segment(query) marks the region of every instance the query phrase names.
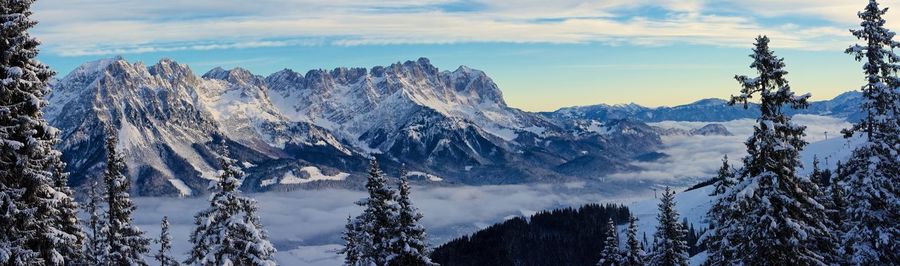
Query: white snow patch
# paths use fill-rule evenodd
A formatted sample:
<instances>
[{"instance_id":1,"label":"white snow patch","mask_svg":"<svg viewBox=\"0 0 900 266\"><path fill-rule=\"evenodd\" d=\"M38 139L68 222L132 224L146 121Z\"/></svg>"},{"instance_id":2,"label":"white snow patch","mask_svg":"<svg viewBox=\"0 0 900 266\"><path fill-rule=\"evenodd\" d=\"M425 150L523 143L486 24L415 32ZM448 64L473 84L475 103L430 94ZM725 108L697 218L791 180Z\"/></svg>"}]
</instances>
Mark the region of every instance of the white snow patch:
<instances>
[{"instance_id":1,"label":"white snow patch","mask_svg":"<svg viewBox=\"0 0 900 266\"><path fill-rule=\"evenodd\" d=\"M533 133L539 136L544 137L545 135L546 128L537 126L531 126L529 127L523 128L522 130Z\"/></svg>"},{"instance_id":2,"label":"white snow patch","mask_svg":"<svg viewBox=\"0 0 900 266\"><path fill-rule=\"evenodd\" d=\"M334 265L343 265L343 255L337 254L337 251L341 249L344 245L334 244L325 244L327 245L309 246L300 246L291 250L277 252L275 256L279 264L284 265L311 266Z\"/></svg>"},{"instance_id":3,"label":"white snow patch","mask_svg":"<svg viewBox=\"0 0 900 266\"><path fill-rule=\"evenodd\" d=\"M702 251L689 259L689 265L693 266L697 266L701 265L708 259L708 255L707 251Z\"/></svg>"},{"instance_id":4,"label":"white snow patch","mask_svg":"<svg viewBox=\"0 0 900 266\"><path fill-rule=\"evenodd\" d=\"M415 171L410 171L407 173L407 177L411 177L415 176L421 178L426 179L430 181L437 182L443 181L444 179L438 176L423 172Z\"/></svg>"},{"instance_id":5,"label":"white snow patch","mask_svg":"<svg viewBox=\"0 0 900 266\"><path fill-rule=\"evenodd\" d=\"M201 171L201 173L200 177L204 179L215 181L219 180L218 173L219 172L215 170L212 170L208 171Z\"/></svg>"},{"instance_id":6,"label":"white snow patch","mask_svg":"<svg viewBox=\"0 0 900 266\"><path fill-rule=\"evenodd\" d=\"M350 175L347 173L341 172L335 175L326 175L322 173L320 169L314 166L306 166L308 167L303 167L299 170L308 174L308 178L300 178L294 175L293 171L286 172L279 183L284 184L298 184L307 183L315 181L329 180L340 181L344 180Z\"/></svg>"},{"instance_id":7,"label":"white snow patch","mask_svg":"<svg viewBox=\"0 0 900 266\"><path fill-rule=\"evenodd\" d=\"M501 138L507 141L511 141L517 138L519 134L516 134L514 130L507 128L503 128L487 126L482 128L489 133L496 136Z\"/></svg>"},{"instance_id":8,"label":"white snow patch","mask_svg":"<svg viewBox=\"0 0 900 266\"><path fill-rule=\"evenodd\" d=\"M169 178L171 179L167 179L175 188L179 190L180 197L181 196L189 196L193 194L192 189L188 186L181 180L176 178Z\"/></svg>"},{"instance_id":9,"label":"white snow patch","mask_svg":"<svg viewBox=\"0 0 900 266\"><path fill-rule=\"evenodd\" d=\"M277 178L273 177L273 178L261 180L260 186L265 187L272 185L276 183L277 183Z\"/></svg>"}]
</instances>

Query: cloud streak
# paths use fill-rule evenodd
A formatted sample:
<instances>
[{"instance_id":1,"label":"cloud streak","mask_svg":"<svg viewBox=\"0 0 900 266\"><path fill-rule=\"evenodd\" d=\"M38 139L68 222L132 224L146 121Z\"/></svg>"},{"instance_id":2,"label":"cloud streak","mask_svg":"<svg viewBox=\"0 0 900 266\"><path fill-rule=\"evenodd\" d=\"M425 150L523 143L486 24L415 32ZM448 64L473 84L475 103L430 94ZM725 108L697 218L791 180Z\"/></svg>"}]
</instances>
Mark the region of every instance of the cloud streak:
<instances>
[{"instance_id":1,"label":"cloud streak","mask_svg":"<svg viewBox=\"0 0 900 266\"><path fill-rule=\"evenodd\" d=\"M763 26L759 20L774 16L789 16L797 13L771 11L758 4L739 5L750 12L735 14L719 14L703 1L605 1L589 2L569 0L557 1L518 1L511 3L504 1L410 1L400 0L381 2L337 1L301 1L267 0L248 5L239 1L134 1L74 1L48 0L39 2L35 9L35 16L41 21L34 34L43 39L50 52L66 56L141 53L159 51L234 49L308 44L309 39L323 40L322 44L351 46L360 45L477 43L604 43L612 45L639 45L656 46L682 43L734 47L748 46L752 38L759 34L767 34L774 38L778 47L814 50L841 48L851 41L843 23L801 26L793 24ZM812 15L824 14L835 15L835 8L797 11ZM654 8L662 11L648 14L633 11ZM826 2L839 8L846 4L836 2ZM790 4L771 3L777 7ZM852 9L843 11L852 15Z\"/></svg>"}]
</instances>

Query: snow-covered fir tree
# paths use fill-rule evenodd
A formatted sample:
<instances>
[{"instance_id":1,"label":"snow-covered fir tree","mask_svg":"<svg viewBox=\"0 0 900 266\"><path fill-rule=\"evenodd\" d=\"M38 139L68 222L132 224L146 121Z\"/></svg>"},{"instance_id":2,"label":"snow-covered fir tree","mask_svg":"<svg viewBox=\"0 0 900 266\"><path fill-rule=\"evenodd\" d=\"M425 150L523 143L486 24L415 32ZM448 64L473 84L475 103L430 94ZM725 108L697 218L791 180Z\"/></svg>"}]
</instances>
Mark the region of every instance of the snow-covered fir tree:
<instances>
[{"instance_id":1,"label":"snow-covered fir tree","mask_svg":"<svg viewBox=\"0 0 900 266\"><path fill-rule=\"evenodd\" d=\"M202 211L195 216L195 229L191 235L190 240L193 245L190 256L184 263L199 265L276 265L274 257L276 250L268 240L267 232L263 228L257 213L256 201L252 199L239 195L239 188L245 175L237 161L229 157L229 152L223 141L219 155L222 170L219 171L218 180L211 183L210 207Z\"/></svg>"},{"instance_id":2,"label":"snow-covered fir tree","mask_svg":"<svg viewBox=\"0 0 900 266\"><path fill-rule=\"evenodd\" d=\"M810 180L817 185L820 189L825 190L830 186L832 175L829 169L823 169L819 166L820 162L817 155L814 155L812 166L812 170L810 176Z\"/></svg>"},{"instance_id":3,"label":"snow-covered fir tree","mask_svg":"<svg viewBox=\"0 0 900 266\"><path fill-rule=\"evenodd\" d=\"M398 254L393 244L398 238L398 207L395 201L395 192L388 187L387 180L374 158L370 164L370 168L366 187L369 197L357 203L364 206L365 210L356 219L356 223L359 233L357 242L360 247L360 263L364 265L385 266Z\"/></svg>"},{"instance_id":4,"label":"snow-covered fir tree","mask_svg":"<svg viewBox=\"0 0 900 266\"><path fill-rule=\"evenodd\" d=\"M712 192L712 196L717 195L722 195L731 187L736 183L735 176L735 171L729 164L727 155L725 155L722 160L722 165L719 169L717 173L716 180L714 184L714 191Z\"/></svg>"},{"instance_id":5,"label":"snow-covered fir tree","mask_svg":"<svg viewBox=\"0 0 900 266\"><path fill-rule=\"evenodd\" d=\"M848 205L846 201L845 195L842 183L832 182L831 187L828 191L828 195L830 199L830 205L826 209L826 213L828 217L836 243L835 258L832 264L843 265L848 265L850 260L848 258L849 250L846 245L844 245L842 241L847 229L845 223L845 211Z\"/></svg>"},{"instance_id":6,"label":"snow-covered fir tree","mask_svg":"<svg viewBox=\"0 0 900 266\"><path fill-rule=\"evenodd\" d=\"M28 30L37 24L31 17L32 0L1 0L0 5L0 34L3 40L0 44L0 122L0 229L0 264L25 265L58 265L78 263L81 259L83 236L76 218L77 206L72 197L72 191L66 186L67 176L63 171L64 165L60 159L60 152L53 147L58 141L58 131L47 123L40 110L48 104L43 98L49 93L48 82L54 74L49 68L36 60L39 41L29 35Z\"/></svg>"},{"instance_id":7,"label":"snow-covered fir tree","mask_svg":"<svg viewBox=\"0 0 900 266\"><path fill-rule=\"evenodd\" d=\"M645 265L644 260L645 256L646 256L642 246L637 237L638 228L636 224L637 220L632 214L629 218L629 224L626 233L626 249L621 258L619 265L624 266L641 266Z\"/></svg>"},{"instance_id":8,"label":"snow-covered fir tree","mask_svg":"<svg viewBox=\"0 0 900 266\"><path fill-rule=\"evenodd\" d=\"M840 207L836 206L835 198L833 194L832 183L834 180L830 169L823 169L819 166L820 162L817 156L814 156L812 163L812 169L809 178L818 188L808 190L812 193L817 192L815 200L825 207L826 216L828 217L827 221L834 243L838 243L842 235L841 227L842 221L837 221L831 218L837 213L843 212L844 205ZM838 191L839 197L843 197L842 191Z\"/></svg>"},{"instance_id":9,"label":"snow-covered fir tree","mask_svg":"<svg viewBox=\"0 0 900 266\"><path fill-rule=\"evenodd\" d=\"M58 214L55 218L54 224L59 225L62 231L67 233L59 235L74 235L76 242L71 246L66 246L60 247L60 254L69 254L62 256L67 258L67 261L85 261L83 254L83 248L84 234L80 223L78 219L78 214L79 206L72 195L74 194L73 190L68 186L68 173L64 172L65 163L61 162L60 152L54 151L50 151L57 154L50 165L55 165L54 175L54 188L60 196L55 200L59 202Z\"/></svg>"},{"instance_id":10,"label":"snow-covered fir tree","mask_svg":"<svg viewBox=\"0 0 900 266\"><path fill-rule=\"evenodd\" d=\"M399 191L397 201L399 209L396 220L398 224L398 230L396 239L394 243L394 249L397 254L389 263L390 265L403 266L418 266L435 265L428 256L425 228L420 223L422 216L418 210L412 203L410 196L410 186L404 166L400 172L400 178Z\"/></svg>"},{"instance_id":11,"label":"snow-covered fir tree","mask_svg":"<svg viewBox=\"0 0 900 266\"><path fill-rule=\"evenodd\" d=\"M847 205L844 225L847 230L843 238L845 247L849 249L849 262L859 265L886 265L900 262L900 222L900 180L900 116L900 78L896 75L900 65L900 58L892 49L900 47L900 43L894 40L895 32L884 28L887 9L879 7L877 1L871 0L862 12L858 12L861 28L851 30L852 34L865 43L852 46L845 51L864 63L863 68L867 83L862 86L863 102L861 108L867 115L844 132L846 138L857 134L862 135L866 141L854 150L851 157L844 166L846 175L842 177L845 188Z\"/></svg>"},{"instance_id":12,"label":"snow-covered fir tree","mask_svg":"<svg viewBox=\"0 0 900 266\"><path fill-rule=\"evenodd\" d=\"M837 238L836 251L837 260L833 261L839 265L849 265L848 260L849 249L847 245L843 242L843 238L846 234L847 228L845 224L846 220L845 216L847 207L846 194L844 189L845 185L846 173L842 162L838 161L836 164L835 174L828 192L831 202L831 207L826 209L826 213L831 223L833 234Z\"/></svg>"},{"instance_id":13,"label":"snow-covered fir tree","mask_svg":"<svg viewBox=\"0 0 900 266\"><path fill-rule=\"evenodd\" d=\"M149 252L150 239L143 236L143 232L138 227L134 225L132 215L135 209L134 203L130 200L130 179L123 174L126 166L123 157L116 152L117 140L116 135L112 129L108 129L106 140L106 150L107 154L106 167L104 174L104 179L106 191L107 211L106 241L109 251L106 262L113 265L147 265L142 255Z\"/></svg>"},{"instance_id":14,"label":"snow-covered fir tree","mask_svg":"<svg viewBox=\"0 0 900 266\"><path fill-rule=\"evenodd\" d=\"M108 247L106 237L106 226L107 218L105 212L102 208L103 199L100 190L100 184L97 182L93 182L88 193L88 201L84 208L89 217L84 226L87 228L84 246L84 258L86 263L90 265L104 265L108 254Z\"/></svg>"},{"instance_id":15,"label":"snow-covered fir tree","mask_svg":"<svg viewBox=\"0 0 900 266\"><path fill-rule=\"evenodd\" d=\"M837 183L833 183L829 191L832 207L828 209L827 213L830 219L834 225L834 229L838 232L837 235L843 235L846 229L845 224L845 211L847 207L848 203L846 202L846 198L844 190L841 184Z\"/></svg>"},{"instance_id":16,"label":"snow-covered fir tree","mask_svg":"<svg viewBox=\"0 0 900 266\"><path fill-rule=\"evenodd\" d=\"M749 66L757 71L759 77L735 76L742 87L740 96L732 96L730 104L741 104L746 108L752 97L759 96L761 116L757 120L752 136L746 142L748 154L739 173L738 183L715 203L724 212L710 217L715 227L710 260L714 265L728 265L738 263L753 265L822 265L832 259L834 250L824 208L815 198L819 192L809 179L798 175L796 169L800 167L799 152L807 143L802 139L805 128L792 123L782 110L786 105L797 109L806 107L808 95L798 96L793 93L785 77L784 62L770 51L768 37L762 36L756 38L754 53L749 56L755 61Z\"/></svg>"},{"instance_id":17,"label":"snow-covered fir tree","mask_svg":"<svg viewBox=\"0 0 900 266\"><path fill-rule=\"evenodd\" d=\"M649 261L651 265L668 266L684 266L688 265L688 246L686 240L686 230L679 221L679 215L675 209L674 192L668 187L666 187L661 199L659 206L659 212L657 218L659 223L654 238L653 250Z\"/></svg>"},{"instance_id":18,"label":"snow-covered fir tree","mask_svg":"<svg viewBox=\"0 0 900 266\"><path fill-rule=\"evenodd\" d=\"M168 217L164 216L161 222L161 230L160 235L158 240L159 248L157 252L154 256L155 260L159 263L160 266L175 266L179 265L179 262L171 256L170 252L171 252L172 245L171 243L172 239L170 235Z\"/></svg>"},{"instance_id":19,"label":"snow-covered fir tree","mask_svg":"<svg viewBox=\"0 0 900 266\"><path fill-rule=\"evenodd\" d=\"M618 266L622 258L618 246L619 243L618 234L614 221L610 218L607 223L607 236L604 242L604 249L602 250L600 259L597 265L600 266Z\"/></svg>"},{"instance_id":20,"label":"snow-covered fir tree","mask_svg":"<svg viewBox=\"0 0 900 266\"><path fill-rule=\"evenodd\" d=\"M708 209L707 216L709 225L709 229L701 236L700 241L707 247L708 259L703 263L706 265L721 265L731 257L727 250L721 247L722 237L719 233L720 222L730 218L727 217L728 213L729 203L733 201L728 194L729 190L737 183L735 171L728 163L727 155L723 157L722 164L718 171L713 192L710 194L714 199L712 206Z\"/></svg>"},{"instance_id":21,"label":"snow-covered fir tree","mask_svg":"<svg viewBox=\"0 0 900 266\"><path fill-rule=\"evenodd\" d=\"M344 265L353 266L360 265L361 259L360 245L357 242L359 238L360 233L356 225L356 223L349 215L345 226L345 230L341 238L344 242L344 247L337 254L344 254Z\"/></svg>"}]
</instances>

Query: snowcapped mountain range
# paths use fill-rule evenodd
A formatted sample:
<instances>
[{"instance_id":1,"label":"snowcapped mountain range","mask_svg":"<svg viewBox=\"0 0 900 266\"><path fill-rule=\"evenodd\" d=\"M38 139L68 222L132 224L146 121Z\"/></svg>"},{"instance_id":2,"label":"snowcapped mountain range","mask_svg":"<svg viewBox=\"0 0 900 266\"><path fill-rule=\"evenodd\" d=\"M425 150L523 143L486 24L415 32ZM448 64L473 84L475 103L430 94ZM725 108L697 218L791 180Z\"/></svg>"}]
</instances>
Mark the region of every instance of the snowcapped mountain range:
<instances>
[{"instance_id":1,"label":"snowcapped mountain range","mask_svg":"<svg viewBox=\"0 0 900 266\"><path fill-rule=\"evenodd\" d=\"M527 112L507 106L497 85L483 72L463 66L452 71L438 70L426 58L370 68L339 68L332 70L310 70L304 74L285 69L264 77L241 68L229 69L216 68L198 76L186 65L165 59L151 66L118 57L85 63L64 77L53 82L45 117L63 133L61 147L74 186L84 186L100 175L104 165L103 135L113 133L119 137L119 148L125 156L137 195L200 195L206 192L208 180L215 177L218 166L214 152L221 140L228 143L233 155L242 160L249 175L242 186L245 191L264 191L326 186L361 187L369 157L377 157L389 175L395 175L402 164L407 166L416 182L442 184L504 184L540 181L557 182L594 178L628 168L628 162L660 147L660 134L731 134L714 125L696 132L666 132L642 123L660 120L723 121L732 118L753 117L752 111L727 106L720 100L708 100L672 108L647 108L634 105L573 107L550 113ZM814 104L821 107L818 113L845 112L855 99L853 94ZM720 116L710 120L709 114Z\"/></svg>"},{"instance_id":2,"label":"snowcapped mountain range","mask_svg":"<svg viewBox=\"0 0 900 266\"><path fill-rule=\"evenodd\" d=\"M701 100L688 104L671 107L646 107L635 104L609 105L603 104L584 106L566 107L553 112L546 112L541 114L559 119L586 119L604 121L614 119L630 119L645 122L679 121L719 122L748 118L756 119L759 115L759 104L750 104L747 109L728 105L728 101L721 99L710 98ZM849 120L857 120L863 117L863 113L859 109L861 101L861 92L851 91L839 95L830 100L810 102L809 108L798 110L788 108L785 112L790 115L799 114L808 114L837 117Z\"/></svg>"}]
</instances>

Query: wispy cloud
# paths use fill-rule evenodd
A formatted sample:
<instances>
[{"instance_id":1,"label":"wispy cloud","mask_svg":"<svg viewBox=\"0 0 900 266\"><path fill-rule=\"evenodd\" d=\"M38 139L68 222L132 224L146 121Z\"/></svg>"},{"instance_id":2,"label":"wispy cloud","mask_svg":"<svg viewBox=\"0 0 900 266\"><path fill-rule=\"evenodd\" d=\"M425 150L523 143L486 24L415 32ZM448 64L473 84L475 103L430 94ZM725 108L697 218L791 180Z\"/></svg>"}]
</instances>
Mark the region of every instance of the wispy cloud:
<instances>
[{"instance_id":1,"label":"wispy cloud","mask_svg":"<svg viewBox=\"0 0 900 266\"><path fill-rule=\"evenodd\" d=\"M247 42L218 43L210 44L198 44L150 45L136 45L129 47L93 47L95 48L84 47L62 48L59 55L66 56L106 55L113 54L136 54L158 52L183 51L188 50L202 50L232 49L251 48L278 47L301 45L313 45L317 43L311 41L307 42L299 41L251 41Z\"/></svg>"},{"instance_id":2,"label":"wispy cloud","mask_svg":"<svg viewBox=\"0 0 900 266\"><path fill-rule=\"evenodd\" d=\"M401 0L370 2L360 1L312 1L262 0L249 5L241 1L176 1L172 0L152 1L76 1L47 0L38 2L34 14L41 22L34 33L44 40L50 52L66 56L142 53L160 51L228 49L298 45L305 43L279 41L317 39L333 45L437 44L483 42L526 43L607 43L613 45L641 45L656 46L682 43L721 46L748 46L755 35L768 34L776 40L773 44L779 47L813 50L841 48L851 40L845 29L858 7L850 8L842 1L769 1L749 3L738 1L728 7L746 12L725 12L705 1L578 1L572 0L550 1L455 1L445 0L411 1ZM799 16L826 16L836 23L820 25L805 25L786 23L774 26L764 22L772 17ZM815 5L820 8L802 8ZM641 10L656 10L648 13Z\"/></svg>"}]
</instances>

